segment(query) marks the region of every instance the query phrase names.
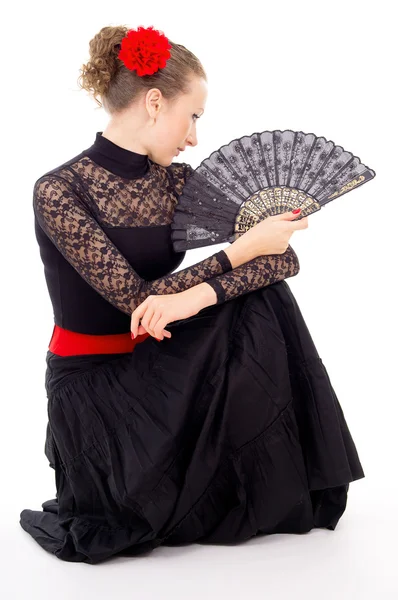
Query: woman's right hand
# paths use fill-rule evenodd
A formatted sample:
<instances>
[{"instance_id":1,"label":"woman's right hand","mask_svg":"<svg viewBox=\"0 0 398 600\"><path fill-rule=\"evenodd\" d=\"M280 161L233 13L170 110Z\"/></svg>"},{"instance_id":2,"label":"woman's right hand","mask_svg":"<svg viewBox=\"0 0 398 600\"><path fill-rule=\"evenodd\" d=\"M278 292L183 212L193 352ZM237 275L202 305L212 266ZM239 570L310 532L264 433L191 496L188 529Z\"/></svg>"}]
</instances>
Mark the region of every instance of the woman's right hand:
<instances>
[{"instance_id":1,"label":"woman's right hand","mask_svg":"<svg viewBox=\"0 0 398 600\"><path fill-rule=\"evenodd\" d=\"M275 254L283 254L288 248L290 238L296 230L304 229L308 228L308 216L298 220L295 220L300 213L295 214L291 211L267 217L241 235L250 246L252 250L257 256Z\"/></svg>"}]
</instances>

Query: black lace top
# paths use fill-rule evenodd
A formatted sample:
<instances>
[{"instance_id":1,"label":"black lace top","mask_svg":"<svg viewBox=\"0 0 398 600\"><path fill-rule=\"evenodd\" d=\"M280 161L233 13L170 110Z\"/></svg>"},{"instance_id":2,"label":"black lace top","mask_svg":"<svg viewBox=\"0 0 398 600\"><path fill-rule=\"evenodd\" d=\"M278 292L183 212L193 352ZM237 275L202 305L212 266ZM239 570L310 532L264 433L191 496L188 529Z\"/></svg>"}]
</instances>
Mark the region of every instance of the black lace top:
<instances>
[{"instance_id":1,"label":"black lace top","mask_svg":"<svg viewBox=\"0 0 398 600\"><path fill-rule=\"evenodd\" d=\"M33 198L36 237L39 245L47 285L53 307L55 324L76 332L91 334L129 333L131 312L150 295L178 293L206 281L217 293L217 304L285 278L296 274L299 269L298 259L291 247L282 255L261 256L233 269L226 253L222 250L187 268L174 272L184 259L185 252L175 253L172 246L170 225L178 198L186 181L193 170L187 163L173 163L167 168L151 161L148 156L129 151L113 143L98 132L93 145L62 165L44 174L35 182Z\"/></svg>"}]
</instances>

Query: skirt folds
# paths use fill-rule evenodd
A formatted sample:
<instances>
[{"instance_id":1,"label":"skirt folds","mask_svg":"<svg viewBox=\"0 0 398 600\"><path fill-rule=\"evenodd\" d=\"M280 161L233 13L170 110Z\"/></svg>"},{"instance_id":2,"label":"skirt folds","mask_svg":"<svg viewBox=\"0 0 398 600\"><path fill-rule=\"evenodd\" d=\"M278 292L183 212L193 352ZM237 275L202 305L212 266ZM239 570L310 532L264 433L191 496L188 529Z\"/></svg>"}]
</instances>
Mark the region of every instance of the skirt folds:
<instances>
[{"instance_id":1,"label":"skirt folds","mask_svg":"<svg viewBox=\"0 0 398 600\"><path fill-rule=\"evenodd\" d=\"M159 343L152 337L137 345L131 354L60 357L48 352L45 384L48 398L48 423L45 453L55 472L56 498L43 503L41 511L22 510L20 524L43 548L63 560L96 563L114 555L137 555L163 545L187 543L235 544L259 534L308 532L316 526L334 530L346 507L349 483L365 476L358 454L326 369L316 349L298 305L285 280L222 304L211 306L188 319L168 325L173 337Z\"/></svg>"}]
</instances>

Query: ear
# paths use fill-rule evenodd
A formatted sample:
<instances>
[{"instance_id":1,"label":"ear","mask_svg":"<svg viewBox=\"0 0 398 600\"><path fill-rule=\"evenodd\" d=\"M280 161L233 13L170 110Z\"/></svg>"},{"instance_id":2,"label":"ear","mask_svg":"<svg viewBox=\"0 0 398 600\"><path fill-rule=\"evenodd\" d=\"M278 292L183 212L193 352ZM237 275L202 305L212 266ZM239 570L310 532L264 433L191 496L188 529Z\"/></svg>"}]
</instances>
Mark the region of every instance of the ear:
<instances>
[{"instance_id":1,"label":"ear","mask_svg":"<svg viewBox=\"0 0 398 600\"><path fill-rule=\"evenodd\" d=\"M146 106L148 113L151 118L155 118L158 116L163 100L162 94L160 90L156 88L152 88L147 92L146 97Z\"/></svg>"}]
</instances>

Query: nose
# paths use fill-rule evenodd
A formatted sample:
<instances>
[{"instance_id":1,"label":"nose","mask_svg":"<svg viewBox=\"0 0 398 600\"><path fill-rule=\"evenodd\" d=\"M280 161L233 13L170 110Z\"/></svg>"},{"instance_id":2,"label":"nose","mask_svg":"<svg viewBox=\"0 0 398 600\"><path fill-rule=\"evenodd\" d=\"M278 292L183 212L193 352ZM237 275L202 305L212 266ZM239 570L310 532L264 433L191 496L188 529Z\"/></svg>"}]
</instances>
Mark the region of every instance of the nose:
<instances>
[{"instance_id":1,"label":"nose","mask_svg":"<svg viewBox=\"0 0 398 600\"><path fill-rule=\"evenodd\" d=\"M196 132L196 131L192 133L191 132L187 139L186 144L187 145L192 146L196 146L198 143Z\"/></svg>"}]
</instances>

